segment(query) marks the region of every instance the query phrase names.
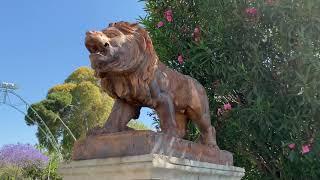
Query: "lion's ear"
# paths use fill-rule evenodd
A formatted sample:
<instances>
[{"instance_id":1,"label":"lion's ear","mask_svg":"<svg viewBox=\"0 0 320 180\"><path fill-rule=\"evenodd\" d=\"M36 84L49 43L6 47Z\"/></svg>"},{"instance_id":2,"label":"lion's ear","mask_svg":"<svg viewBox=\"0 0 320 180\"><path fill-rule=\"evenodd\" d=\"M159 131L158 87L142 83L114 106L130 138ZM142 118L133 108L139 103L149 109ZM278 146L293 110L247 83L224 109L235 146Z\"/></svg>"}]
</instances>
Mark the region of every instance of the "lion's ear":
<instances>
[{"instance_id":1,"label":"lion's ear","mask_svg":"<svg viewBox=\"0 0 320 180\"><path fill-rule=\"evenodd\" d=\"M150 50L154 47L152 47L152 42L150 37L147 31L146 31L142 29L138 29L137 31L141 38L141 42L142 40L141 45L143 46L143 50Z\"/></svg>"},{"instance_id":2,"label":"lion's ear","mask_svg":"<svg viewBox=\"0 0 320 180\"><path fill-rule=\"evenodd\" d=\"M138 23L134 23L130 24L130 27L135 28L138 26Z\"/></svg>"},{"instance_id":3,"label":"lion's ear","mask_svg":"<svg viewBox=\"0 0 320 180\"><path fill-rule=\"evenodd\" d=\"M131 23L120 21L122 22L118 22L109 24L109 27L114 27L116 28L124 34L127 35L132 34L134 33L136 29L136 25L134 24L129 24Z\"/></svg>"}]
</instances>

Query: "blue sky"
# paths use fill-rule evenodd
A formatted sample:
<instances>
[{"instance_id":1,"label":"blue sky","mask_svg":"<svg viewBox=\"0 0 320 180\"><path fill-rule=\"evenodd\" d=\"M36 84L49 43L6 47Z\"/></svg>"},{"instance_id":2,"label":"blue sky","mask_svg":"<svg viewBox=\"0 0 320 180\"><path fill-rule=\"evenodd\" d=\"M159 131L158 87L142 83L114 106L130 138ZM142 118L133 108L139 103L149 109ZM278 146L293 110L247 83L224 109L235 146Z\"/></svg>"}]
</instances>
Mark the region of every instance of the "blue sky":
<instances>
[{"instance_id":1,"label":"blue sky","mask_svg":"<svg viewBox=\"0 0 320 180\"><path fill-rule=\"evenodd\" d=\"M16 92L30 103L38 102L44 98L49 88L63 81L72 71L81 66L89 66L88 52L85 48L84 43L85 32L88 30L98 30L104 27L111 22L120 21L135 21L140 16L145 16L143 9L144 4L135 0L89 0L58 0L50 1L36 0L28 1L22 0L18 1L16 0L10 1L1 1L0 12L0 21L1 25L0 36L0 81L11 82L17 83L20 88ZM27 126L24 120L24 116L15 110L4 105L0 105L0 147L4 144L21 142L22 143L36 143L37 141L35 136L36 128ZM140 118L146 125L151 126L151 120L146 114L144 109ZM19 108L24 109L20 104Z\"/></svg>"}]
</instances>

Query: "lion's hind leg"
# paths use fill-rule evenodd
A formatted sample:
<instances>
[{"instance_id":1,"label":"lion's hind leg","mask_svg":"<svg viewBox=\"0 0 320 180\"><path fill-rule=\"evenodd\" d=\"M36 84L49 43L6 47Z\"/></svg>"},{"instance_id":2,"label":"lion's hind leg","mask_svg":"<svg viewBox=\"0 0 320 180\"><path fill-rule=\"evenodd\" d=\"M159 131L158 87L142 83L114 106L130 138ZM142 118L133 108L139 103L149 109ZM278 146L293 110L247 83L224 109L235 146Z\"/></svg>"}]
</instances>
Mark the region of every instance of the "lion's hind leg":
<instances>
[{"instance_id":1,"label":"lion's hind leg","mask_svg":"<svg viewBox=\"0 0 320 180\"><path fill-rule=\"evenodd\" d=\"M200 128L201 134L201 139L202 143L207 145L211 147L219 149L219 148L216 141L216 133L215 129L211 124L210 116L207 116L207 118L205 114L199 119L203 119L199 121L205 122L209 121L210 124L207 126L202 127L204 128Z\"/></svg>"},{"instance_id":2,"label":"lion's hind leg","mask_svg":"<svg viewBox=\"0 0 320 180\"><path fill-rule=\"evenodd\" d=\"M196 111L191 108L188 108L187 111L188 118L189 118L196 124L200 131L201 135L201 143L209 146L214 148L218 148L216 140L216 133L214 128L211 124L211 121L210 116L208 113L210 112L205 112L199 111L201 110Z\"/></svg>"}]
</instances>

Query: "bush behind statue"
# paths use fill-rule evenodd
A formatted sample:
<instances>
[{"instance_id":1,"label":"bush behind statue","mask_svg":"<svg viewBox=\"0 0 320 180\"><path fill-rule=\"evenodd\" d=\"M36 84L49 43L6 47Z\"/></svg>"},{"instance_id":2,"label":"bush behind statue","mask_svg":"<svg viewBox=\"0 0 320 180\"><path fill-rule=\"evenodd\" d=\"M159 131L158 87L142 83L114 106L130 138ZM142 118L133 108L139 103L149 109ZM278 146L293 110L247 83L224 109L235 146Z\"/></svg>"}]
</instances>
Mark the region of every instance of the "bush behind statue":
<instances>
[{"instance_id":1,"label":"bush behind statue","mask_svg":"<svg viewBox=\"0 0 320 180\"><path fill-rule=\"evenodd\" d=\"M320 1L316 0L305 1L273 0L258 0L244 1L222 0L174 0L170 1L160 0L147 0L146 5L147 16L140 21L149 31L160 60L180 72L191 75L204 85L209 95L212 116L212 122L217 128L218 143L221 148L234 152L235 165L247 168L245 179L315 179L320 177L320 143L319 138L320 120L320 99L319 95L320 83ZM190 126L190 140L197 138L198 132L195 127Z\"/></svg>"}]
</instances>

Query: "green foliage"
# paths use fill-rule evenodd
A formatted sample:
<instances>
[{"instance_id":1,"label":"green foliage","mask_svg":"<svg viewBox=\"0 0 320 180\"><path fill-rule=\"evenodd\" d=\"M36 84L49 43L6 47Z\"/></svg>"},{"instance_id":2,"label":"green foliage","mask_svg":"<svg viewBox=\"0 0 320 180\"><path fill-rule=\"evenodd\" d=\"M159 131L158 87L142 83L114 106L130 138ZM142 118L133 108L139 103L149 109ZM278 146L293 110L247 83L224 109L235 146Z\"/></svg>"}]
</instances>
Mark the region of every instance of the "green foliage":
<instances>
[{"instance_id":1,"label":"green foliage","mask_svg":"<svg viewBox=\"0 0 320 180\"><path fill-rule=\"evenodd\" d=\"M47 133L44 133L41 129L46 130L41 120L42 119L52 133L59 146L61 146L62 152L65 157L69 159L74 140L70 132L77 138L85 135L90 128L102 125L107 118L111 110L113 103L113 99L101 91L97 80L94 76L94 70L85 67L81 67L71 74L66 80L64 84L60 84L53 87L49 90L46 99L31 105L25 118L27 125L37 125L38 129L37 136L40 144L51 151L54 150L52 143L48 138Z\"/></svg>"},{"instance_id":2,"label":"green foliage","mask_svg":"<svg viewBox=\"0 0 320 180\"><path fill-rule=\"evenodd\" d=\"M96 83L97 79L94 76L94 72L93 70L86 67L80 67L69 76L65 81L65 83L71 83L78 84L82 82L87 81L94 83Z\"/></svg>"},{"instance_id":3,"label":"green foliage","mask_svg":"<svg viewBox=\"0 0 320 180\"><path fill-rule=\"evenodd\" d=\"M14 166L0 166L0 179L7 180L23 179L23 172L21 168Z\"/></svg>"},{"instance_id":4,"label":"green foliage","mask_svg":"<svg viewBox=\"0 0 320 180\"><path fill-rule=\"evenodd\" d=\"M53 87L48 91L48 95L49 94L56 92L63 92L68 93L77 86L75 85L77 84L71 83L63 83L65 84L60 84Z\"/></svg>"},{"instance_id":5,"label":"green foliage","mask_svg":"<svg viewBox=\"0 0 320 180\"><path fill-rule=\"evenodd\" d=\"M320 120L320 92L320 0L299 0L295 1L287 0L243 0L239 1L229 0L147 0L146 5L147 16L140 21L150 33L160 60L176 70L194 77L206 88L209 98L212 117L212 124L216 126L219 146L234 153L235 165L247 168L245 179L317 179L320 175L320 139ZM196 127L190 126L191 139L196 139L198 135ZM172 10L173 21L169 22L164 14L168 10ZM311 149L309 153L301 153L302 145L309 145ZM200 41L196 38L195 31L197 27L201 30ZM179 55L183 56L184 62L180 64L177 59ZM163 27L156 27L159 21L165 22ZM292 142L297 146L293 150L288 147ZM232 110L223 108L226 104L231 104Z\"/></svg>"},{"instance_id":6,"label":"green foliage","mask_svg":"<svg viewBox=\"0 0 320 180\"><path fill-rule=\"evenodd\" d=\"M54 152L48 155L49 158L49 162L47 166L44 170L42 170L40 175L41 179L49 179L58 180L62 180L62 177L57 173L60 162L59 156L55 153Z\"/></svg>"},{"instance_id":7,"label":"green foliage","mask_svg":"<svg viewBox=\"0 0 320 180\"><path fill-rule=\"evenodd\" d=\"M45 179L62 180L62 178L58 173L58 168L61 161L61 160L57 153L53 151L54 152L48 152L44 146L39 145L35 146L46 155L49 159L47 166L41 169L32 167L27 169L23 169L23 177L31 179Z\"/></svg>"},{"instance_id":8,"label":"green foliage","mask_svg":"<svg viewBox=\"0 0 320 180\"><path fill-rule=\"evenodd\" d=\"M127 126L136 130L149 130L149 129L146 125L141 122L137 120L131 120L127 125Z\"/></svg>"}]
</instances>

